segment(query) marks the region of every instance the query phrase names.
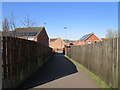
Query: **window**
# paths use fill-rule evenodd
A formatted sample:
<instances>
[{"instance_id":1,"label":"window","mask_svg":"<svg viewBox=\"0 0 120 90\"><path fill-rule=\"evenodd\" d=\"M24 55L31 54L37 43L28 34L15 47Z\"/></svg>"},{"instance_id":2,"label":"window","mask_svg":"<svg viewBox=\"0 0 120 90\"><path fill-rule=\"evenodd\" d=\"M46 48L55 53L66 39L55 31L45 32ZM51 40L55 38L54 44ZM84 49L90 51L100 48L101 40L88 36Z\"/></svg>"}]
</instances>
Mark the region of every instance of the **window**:
<instances>
[{"instance_id":1,"label":"window","mask_svg":"<svg viewBox=\"0 0 120 90\"><path fill-rule=\"evenodd\" d=\"M69 43L70 46L74 45L72 44L74 43Z\"/></svg>"},{"instance_id":2,"label":"window","mask_svg":"<svg viewBox=\"0 0 120 90\"><path fill-rule=\"evenodd\" d=\"M87 44L91 44L91 41L87 41Z\"/></svg>"},{"instance_id":3,"label":"window","mask_svg":"<svg viewBox=\"0 0 120 90\"><path fill-rule=\"evenodd\" d=\"M34 40L34 37L29 37L28 40Z\"/></svg>"}]
</instances>

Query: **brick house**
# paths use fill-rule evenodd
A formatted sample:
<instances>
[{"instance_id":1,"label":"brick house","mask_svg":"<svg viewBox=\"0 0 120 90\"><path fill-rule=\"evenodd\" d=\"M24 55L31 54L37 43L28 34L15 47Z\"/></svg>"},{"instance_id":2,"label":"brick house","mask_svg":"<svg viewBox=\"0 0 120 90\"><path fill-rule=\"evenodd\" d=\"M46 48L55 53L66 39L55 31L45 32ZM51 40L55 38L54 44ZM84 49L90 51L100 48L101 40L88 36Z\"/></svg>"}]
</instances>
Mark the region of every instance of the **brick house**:
<instances>
[{"instance_id":1,"label":"brick house","mask_svg":"<svg viewBox=\"0 0 120 90\"><path fill-rule=\"evenodd\" d=\"M49 46L49 38L45 29L45 27L30 27L28 28L16 28L15 30L8 32L10 33L6 36L12 36L24 39L35 41L39 43L44 45Z\"/></svg>"},{"instance_id":2,"label":"brick house","mask_svg":"<svg viewBox=\"0 0 120 90\"><path fill-rule=\"evenodd\" d=\"M51 38L49 44L50 47L54 49L52 50L62 50L64 46L64 40L63 40L60 38Z\"/></svg>"},{"instance_id":3,"label":"brick house","mask_svg":"<svg viewBox=\"0 0 120 90\"><path fill-rule=\"evenodd\" d=\"M76 41L72 40L64 40L65 42L64 46L65 45L66 46L70 46L74 45L74 42Z\"/></svg>"},{"instance_id":4,"label":"brick house","mask_svg":"<svg viewBox=\"0 0 120 90\"><path fill-rule=\"evenodd\" d=\"M74 45L85 45L98 42L103 40L101 39L94 34L95 33L89 33L91 34L87 34L83 36L76 42L74 42Z\"/></svg>"}]
</instances>

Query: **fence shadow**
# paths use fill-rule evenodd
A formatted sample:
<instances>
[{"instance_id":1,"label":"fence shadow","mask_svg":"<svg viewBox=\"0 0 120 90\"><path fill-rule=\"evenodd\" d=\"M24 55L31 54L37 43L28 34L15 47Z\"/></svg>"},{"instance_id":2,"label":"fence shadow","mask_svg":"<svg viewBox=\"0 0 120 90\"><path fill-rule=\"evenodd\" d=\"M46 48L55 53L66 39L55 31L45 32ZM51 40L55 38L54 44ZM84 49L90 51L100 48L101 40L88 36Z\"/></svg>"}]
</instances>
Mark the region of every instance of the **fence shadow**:
<instances>
[{"instance_id":1,"label":"fence shadow","mask_svg":"<svg viewBox=\"0 0 120 90\"><path fill-rule=\"evenodd\" d=\"M65 57L64 56L62 53L58 53L56 52L54 56L49 60L48 61L48 62L43 65L40 69L27 80L19 87L20 89L21 90L21 88L23 89L27 89L35 87L46 83L57 79L71 74L78 72L75 65L69 60Z\"/></svg>"}]
</instances>

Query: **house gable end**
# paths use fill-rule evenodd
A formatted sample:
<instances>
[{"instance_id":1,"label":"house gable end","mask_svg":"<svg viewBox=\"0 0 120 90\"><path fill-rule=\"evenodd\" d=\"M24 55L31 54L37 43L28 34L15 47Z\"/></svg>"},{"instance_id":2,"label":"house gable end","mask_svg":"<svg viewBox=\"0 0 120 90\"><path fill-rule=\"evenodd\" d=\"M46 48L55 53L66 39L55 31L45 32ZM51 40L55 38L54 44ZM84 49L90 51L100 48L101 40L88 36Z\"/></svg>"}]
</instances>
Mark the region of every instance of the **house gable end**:
<instances>
[{"instance_id":1,"label":"house gable end","mask_svg":"<svg viewBox=\"0 0 120 90\"><path fill-rule=\"evenodd\" d=\"M49 39L48 35L44 27L36 36L37 37L41 37L45 36Z\"/></svg>"},{"instance_id":2,"label":"house gable end","mask_svg":"<svg viewBox=\"0 0 120 90\"><path fill-rule=\"evenodd\" d=\"M101 39L100 39L94 34L91 35L91 36L87 38L84 42L91 41L93 43L96 41L101 41Z\"/></svg>"}]
</instances>

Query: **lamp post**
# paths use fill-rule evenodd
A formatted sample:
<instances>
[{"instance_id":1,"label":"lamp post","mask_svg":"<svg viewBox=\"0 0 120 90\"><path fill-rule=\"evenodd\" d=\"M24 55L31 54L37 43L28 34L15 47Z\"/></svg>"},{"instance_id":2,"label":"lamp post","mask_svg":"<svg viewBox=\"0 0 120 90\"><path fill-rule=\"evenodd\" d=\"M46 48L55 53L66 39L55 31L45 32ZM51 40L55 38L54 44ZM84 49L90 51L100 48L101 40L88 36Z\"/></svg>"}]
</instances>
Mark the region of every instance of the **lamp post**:
<instances>
[{"instance_id":1,"label":"lamp post","mask_svg":"<svg viewBox=\"0 0 120 90\"><path fill-rule=\"evenodd\" d=\"M44 22L44 28L46 26L46 22Z\"/></svg>"},{"instance_id":2,"label":"lamp post","mask_svg":"<svg viewBox=\"0 0 120 90\"><path fill-rule=\"evenodd\" d=\"M67 27L64 27L64 30L66 30L66 39L65 43L67 44ZM64 47L65 48L64 52L66 56L67 54L67 49L68 48Z\"/></svg>"},{"instance_id":3,"label":"lamp post","mask_svg":"<svg viewBox=\"0 0 120 90\"><path fill-rule=\"evenodd\" d=\"M64 27L64 30L66 30L66 42L64 43L67 43L67 27Z\"/></svg>"}]
</instances>

